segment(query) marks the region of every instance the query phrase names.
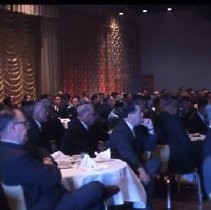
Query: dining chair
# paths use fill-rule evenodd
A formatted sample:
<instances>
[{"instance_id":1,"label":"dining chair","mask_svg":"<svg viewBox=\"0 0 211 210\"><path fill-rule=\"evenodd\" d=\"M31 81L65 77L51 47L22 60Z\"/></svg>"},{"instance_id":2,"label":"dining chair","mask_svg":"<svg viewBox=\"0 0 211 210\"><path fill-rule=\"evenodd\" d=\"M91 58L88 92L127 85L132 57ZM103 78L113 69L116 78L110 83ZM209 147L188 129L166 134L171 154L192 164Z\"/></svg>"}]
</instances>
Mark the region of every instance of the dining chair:
<instances>
[{"instance_id":1,"label":"dining chair","mask_svg":"<svg viewBox=\"0 0 211 210\"><path fill-rule=\"evenodd\" d=\"M11 186L7 185L2 182L1 181L1 185L4 192L9 206L11 210L27 210L25 202L23 190L21 185Z\"/></svg>"},{"instance_id":2,"label":"dining chair","mask_svg":"<svg viewBox=\"0 0 211 210\"><path fill-rule=\"evenodd\" d=\"M181 179L183 174L175 172L173 173L168 171L170 160L170 149L169 145L157 145L155 149L152 153L152 157L156 157L160 159L162 164L162 166L160 170L160 175L164 175L163 176L166 183L167 188L166 207L167 209L171 209L171 180L174 178L176 182L177 189L177 193L179 194L181 193L180 189ZM197 172L196 171L192 171L194 179L193 180L193 185L194 183L197 187L198 198L198 202L201 203L202 202L201 189L201 185L200 178Z\"/></svg>"}]
</instances>

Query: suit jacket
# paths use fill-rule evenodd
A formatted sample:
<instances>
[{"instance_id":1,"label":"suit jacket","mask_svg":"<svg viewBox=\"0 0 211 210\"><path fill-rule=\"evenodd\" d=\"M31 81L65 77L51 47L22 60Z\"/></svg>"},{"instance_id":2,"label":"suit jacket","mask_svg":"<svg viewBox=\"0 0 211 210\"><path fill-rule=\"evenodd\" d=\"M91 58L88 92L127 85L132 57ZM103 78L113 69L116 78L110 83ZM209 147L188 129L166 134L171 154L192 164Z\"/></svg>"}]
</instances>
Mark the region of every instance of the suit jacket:
<instances>
[{"instance_id":1,"label":"suit jacket","mask_svg":"<svg viewBox=\"0 0 211 210\"><path fill-rule=\"evenodd\" d=\"M72 120L77 118L77 108L72 106L73 107L69 107L68 105L67 109L68 117Z\"/></svg>"},{"instance_id":2,"label":"suit jacket","mask_svg":"<svg viewBox=\"0 0 211 210\"><path fill-rule=\"evenodd\" d=\"M68 129L66 130L62 139L61 146L61 151L66 154L69 155L84 153L88 153L90 156L94 156L94 152L97 151L97 146L98 140L96 140L94 136L95 136L90 130L88 131L84 128L83 124L77 119L73 119L68 125Z\"/></svg>"},{"instance_id":3,"label":"suit jacket","mask_svg":"<svg viewBox=\"0 0 211 210\"><path fill-rule=\"evenodd\" d=\"M201 154L200 147L195 146L191 141L187 133L183 123L181 119L178 116L172 115L167 112L161 112L160 118L163 125L164 130L166 138L170 148L170 162L169 167L172 172L174 171L182 173L188 173L194 169L198 164L200 160L201 156Z\"/></svg>"},{"instance_id":4,"label":"suit jacket","mask_svg":"<svg viewBox=\"0 0 211 210\"><path fill-rule=\"evenodd\" d=\"M54 112L53 115L56 116L58 119L58 117L63 118L69 118L68 109L68 105L63 105L59 107L58 106L58 110L57 112L54 108L53 111Z\"/></svg>"},{"instance_id":5,"label":"suit jacket","mask_svg":"<svg viewBox=\"0 0 211 210\"><path fill-rule=\"evenodd\" d=\"M206 135L208 129L207 125L201 118L196 111L194 114L189 117L188 122L188 126L187 126L189 134L190 133L200 133L204 135Z\"/></svg>"},{"instance_id":6,"label":"suit jacket","mask_svg":"<svg viewBox=\"0 0 211 210\"><path fill-rule=\"evenodd\" d=\"M192 146L192 144L184 126L182 122L179 117L170 114L166 112L161 112L160 118L161 116L161 121L163 124L164 132L165 130L165 135L167 139L168 144L170 145L171 151L171 155L176 158L179 158L183 156L187 153L188 153Z\"/></svg>"},{"instance_id":7,"label":"suit jacket","mask_svg":"<svg viewBox=\"0 0 211 210\"><path fill-rule=\"evenodd\" d=\"M205 158L211 156L211 128L209 128L207 133L206 137L202 143L203 145L203 158Z\"/></svg>"},{"instance_id":8,"label":"suit jacket","mask_svg":"<svg viewBox=\"0 0 211 210\"><path fill-rule=\"evenodd\" d=\"M129 164L132 169L137 173L137 169L142 166L143 166L144 162L141 156L142 151L141 146L137 140L138 139L134 138L133 134L127 124L124 120L120 120L119 124L115 127L110 136L109 146L110 146L112 158L117 158L121 159Z\"/></svg>"},{"instance_id":9,"label":"suit jacket","mask_svg":"<svg viewBox=\"0 0 211 210\"><path fill-rule=\"evenodd\" d=\"M50 144L47 138L42 131L41 131L36 122L33 118L28 118L29 126L29 128L27 134L28 139L27 144L32 145L33 145L44 148L50 152L51 151L50 146Z\"/></svg>"},{"instance_id":10,"label":"suit jacket","mask_svg":"<svg viewBox=\"0 0 211 210\"><path fill-rule=\"evenodd\" d=\"M65 131L65 129L61 122L58 118L51 118L50 115L46 122L43 122L42 125L42 130L41 132L42 134L45 138L49 145L51 140L55 140L56 142L57 148L59 148L61 141L61 139Z\"/></svg>"},{"instance_id":11,"label":"suit jacket","mask_svg":"<svg viewBox=\"0 0 211 210\"><path fill-rule=\"evenodd\" d=\"M54 165L44 165L40 159L29 151L22 145L14 144L12 143L0 142L0 152L1 156L0 161L1 181L8 185L21 185L23 188L24 195L27 207L27 209L34 210L45 210L54 209L57 203L66 191L61 184L61 174L59 169Z\"/></svg>"},{"instance_id":12,"label":"suit jacket","mask_svg":"<svg viewBox=\"0 0 211 210\"><path fill-rule=\"evenodd\" d=\"M157 135L155 134L150 134L148 131L147 127L146 127L143 125L139 125L134 127L135 135L139 145L140 145L140 148L142 152L148 151L152 151L156 148L157 142Z\"/></svg>"},{"instance_id":13,"label":"suit jacket","mask_svg":"<svg viewBox=\"0 0 211 210\"><path fill-rule=\"evenodd\" d=\"M100 104L98 108L98 110L96 110L99 116L106 120L107 121L108 120L108 116L111 111L113 108L109 103L103 102L105 103Z\"/></svg>"},{"instance_id":14,"label":"suit jacket","mask_svg":"<svg viewBox=\"0 0 211 210\"><path fill-rule=\"evenodd\" d=\"M156 112L154 112L151 118L152 118L153 123L154 127L154 132L156 133L157 139L157 144L159 145L163 145L167 144L167 139L166 139L164 130L163 125L161 121L160 113Z\"/></svg>"}]
</instances>

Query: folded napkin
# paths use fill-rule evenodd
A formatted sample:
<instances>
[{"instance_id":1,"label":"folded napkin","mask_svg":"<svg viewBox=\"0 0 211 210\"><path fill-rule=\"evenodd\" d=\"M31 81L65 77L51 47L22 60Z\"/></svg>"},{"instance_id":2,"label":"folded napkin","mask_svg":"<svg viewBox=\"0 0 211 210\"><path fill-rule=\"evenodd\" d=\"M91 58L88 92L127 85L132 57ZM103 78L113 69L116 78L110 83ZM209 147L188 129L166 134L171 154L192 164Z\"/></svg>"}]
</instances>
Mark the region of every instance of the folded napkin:
<instances>
[{"instance_id":1,"label":"folded napkin","mask_svg":"<svg viewBox=\"0 0 211 210\"><path fill-rule=\"evenodd\" d=\"M71 120L68 118L59 118L61 122L69 122Z\"/></svg>"},{"instance_id":2,"label":"folded napkin","mask_svg":"<svg viewBox=\"0 0 211 210\"><path fill-rule=\"evenodd\" d=\"M95 152L96 157L96 161L107 161L111 159L111 153L110 149L108 149L104 151L99 153L97 152Z\"/></svg>"},{"instance_id":3,"label":"folded napkin","mask_svg":"<svg viewBox=\"0 0 211 210\"><path fill-rule=\"evenodd\" d=\"M65 158L70 159L70 157L69 156L64 154L60 151L57 151L52 154L51 155L54 159L56 161L60 159L67 159Z\"/></svg>"},{"instance_id":4,"label":"folded napkin","mask_svg":"<svg viewBox=\"0 0 211 210\"><path fill-rule=\"evenodd\" d=\"M68 127L68 122L71 120L68 118L63 118L65 119L60 118L60 120L66 130Z\"/></svg>"},{"instance_id":5,"label":"folded napkin","mask_svg":"<svg viewBox=\"0 0 211 210\"><path fill-rule=\"evenodd\" d=\"M57 162L59 168L67 168L71 167L71 165L70 156L64 154L60 151L58 151L50 155L54 158L53 159Z\"/></svg>"},{"instance_id":6,"label":"folded napkin","mask_svg":"<svg viewBox=\"0 0 211 210\"><path fill-rule=\"evenodd\" d=\"M85 154L85 155L82 161L81 160L80 168L82 169L86 169L86 170L88 169L93 170L91 169L97 170L101 170L101 168L97 166L96 162L91 158L90 157L88 154Z\"/></svg>"}]
</instances>

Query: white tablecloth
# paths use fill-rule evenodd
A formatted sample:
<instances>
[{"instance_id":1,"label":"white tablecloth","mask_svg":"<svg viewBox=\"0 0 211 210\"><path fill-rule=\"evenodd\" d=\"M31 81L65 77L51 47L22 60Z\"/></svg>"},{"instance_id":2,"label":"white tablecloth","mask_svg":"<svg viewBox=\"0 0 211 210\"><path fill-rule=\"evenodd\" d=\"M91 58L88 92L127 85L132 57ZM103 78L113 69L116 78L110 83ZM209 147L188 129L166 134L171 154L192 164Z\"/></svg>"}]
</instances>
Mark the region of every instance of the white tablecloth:
<instances>
[{"instance_id":1,"label":"white tablecloth","mask_svg":"<svg viewBox=\"0 0 211 210\"><path fill-rule=\"evenodd\" d=\"M112 159L111 161L99 163L104 169L99 171L93 170L86 171L79 168L75 168L61 169L62 178L62 182L65 188L69 190L76 189L83 185L96 180L100 181L106 185L116 185L120 187L120 192L115 195L107 201L106 205L122 205L125 201L134 202L138 202L141 208L145 208L146 202L146 194L142 184L134 173L126 163L120 160L116 159Z\"/></svg>"}]
</instances>

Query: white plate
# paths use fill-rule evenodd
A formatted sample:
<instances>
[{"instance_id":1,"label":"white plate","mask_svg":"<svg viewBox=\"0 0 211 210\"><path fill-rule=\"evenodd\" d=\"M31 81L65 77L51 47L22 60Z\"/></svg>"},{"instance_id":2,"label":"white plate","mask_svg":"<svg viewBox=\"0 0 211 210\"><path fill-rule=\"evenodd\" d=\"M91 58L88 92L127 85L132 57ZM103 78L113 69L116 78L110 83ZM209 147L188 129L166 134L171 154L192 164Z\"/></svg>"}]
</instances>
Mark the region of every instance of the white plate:
<instances>
[{"instance_id":1,"label":"white plate","mask_svg":"<svg viewBox=\"0 0 211 210\"><path fill-rule=\"evenodd\" d=\"M101 159L95 159L95 160L97 163L108 162L112 161L112 159L105 160Z\"/></svg>"},{"instance_id":2,"label":"white plate","mask_svg":"<svg viewBox=\"0 0 211 210\"><path fill-rule=\"evenodd\" d=\"M61 169L67 169L72 167L72 165L70 164L66 164L68 165L58 165L58 168Z\"/></svg>"},{"instance_id":3,"label":"white plate","mask_svg":"<svg viewBox=\"0 0 211 210\"><path fill-rule=\"evenodd\" d=\"M67 168L71 168L72 166L71 162L66 160L61 160L57 162L58 166L58 168L63 169Z\"/></svg>"}]
</instances>

